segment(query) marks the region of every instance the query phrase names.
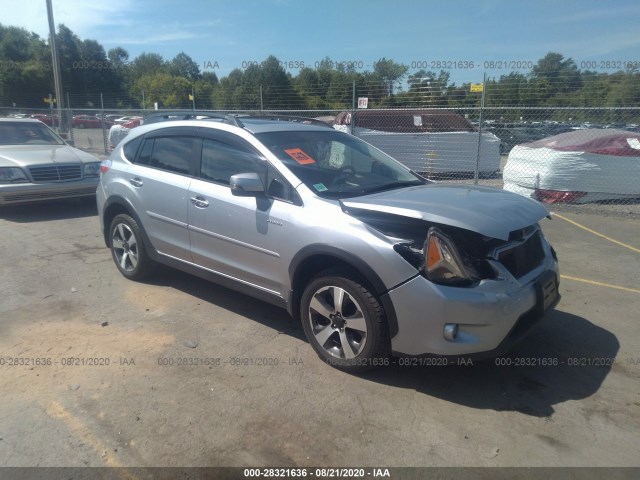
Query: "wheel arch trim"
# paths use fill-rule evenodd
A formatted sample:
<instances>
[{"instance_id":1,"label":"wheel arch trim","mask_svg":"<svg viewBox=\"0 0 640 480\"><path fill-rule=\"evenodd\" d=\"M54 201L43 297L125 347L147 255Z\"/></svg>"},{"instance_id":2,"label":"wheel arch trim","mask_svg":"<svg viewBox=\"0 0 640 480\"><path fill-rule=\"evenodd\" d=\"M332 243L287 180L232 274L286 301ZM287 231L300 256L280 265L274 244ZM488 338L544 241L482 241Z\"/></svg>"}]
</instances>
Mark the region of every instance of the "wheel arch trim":
<instances>
[{"instance_id":1,"label":"wheel arch trim","mask_svg":"<svg viewBox=\"0 0 640 480\"><path fill-rule=\"evenodd\" d=\"M395 309L388 293L389 289L380 277L368 263L353 253L328 244L313 244L304 247L294 255L288 270L291 288L287 304L289 312L296 319L300 306L300 301L303 292L300 287L296 288L303 270L303 266L309 261L322 257L331 257L340 263L345 264L363 276L373 289L375 294L380 301L384 310L389 327L390 338L393 338L399 330Z\"/></svg>"},{"instance_id":2,"label":"wheel arch trim","mask_svg":"<svg viewBox=\"0 0 640 480\"><path fill-rule=\"evenodd\" d=\"M120 196L111 196L106 201L103 207L103 213L102 220L104 227L104 237L105 245L110 249L110 232L111 222L106 223L107 218L104 213L115 207L120 207L125 210L116 214L111 217L111 220L120 213L125 213L133 218L140 228L140 233L145 247L148 253L152 258L156 259L158 255L150 240L147 235L146 231L142 222L129 200Z\"/></svg>"}]
</instances>

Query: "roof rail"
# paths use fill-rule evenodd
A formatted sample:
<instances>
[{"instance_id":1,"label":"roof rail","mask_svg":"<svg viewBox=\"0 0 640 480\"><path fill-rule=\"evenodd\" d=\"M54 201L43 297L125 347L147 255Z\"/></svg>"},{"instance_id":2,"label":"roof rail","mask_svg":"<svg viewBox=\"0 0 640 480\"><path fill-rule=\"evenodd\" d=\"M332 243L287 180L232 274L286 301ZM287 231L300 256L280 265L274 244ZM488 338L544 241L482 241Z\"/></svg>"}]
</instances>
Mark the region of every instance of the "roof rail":
<instances>
[{"instance_id":1,"label":"roof rail","mask_svg":"<svg viewBox=\"0 0 640 480\"><path fill-rule=\"evenodd\" d=\"M236 116L220 113L201 111L168 111L164 112L153 113L144 118L143 125L167 121L187 120L206 119L217 119L225 123L236 126L241 128L245 126L243 124Z\"/></svg>"}]
</instances>

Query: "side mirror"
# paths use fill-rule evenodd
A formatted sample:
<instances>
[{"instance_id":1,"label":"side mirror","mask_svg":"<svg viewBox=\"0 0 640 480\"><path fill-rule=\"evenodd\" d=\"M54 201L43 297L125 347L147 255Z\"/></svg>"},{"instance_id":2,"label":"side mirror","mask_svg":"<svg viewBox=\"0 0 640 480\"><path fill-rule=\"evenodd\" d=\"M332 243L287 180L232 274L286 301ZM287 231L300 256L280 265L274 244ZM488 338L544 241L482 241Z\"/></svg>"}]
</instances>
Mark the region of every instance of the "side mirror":
<instances>
[{"instance_id":1,"label":"side mirror","mask_svg":"<svg viewBox=\"0 0 640 480\"><path fill-rule=\"evenodd\" d=\"M262 181L257 173L239 173L241 174L236 174L230 177L230 185L231 191L234 196L242 196L246 197L251 196L257 196L265 192Z\"/></svg>"}]
</instances>

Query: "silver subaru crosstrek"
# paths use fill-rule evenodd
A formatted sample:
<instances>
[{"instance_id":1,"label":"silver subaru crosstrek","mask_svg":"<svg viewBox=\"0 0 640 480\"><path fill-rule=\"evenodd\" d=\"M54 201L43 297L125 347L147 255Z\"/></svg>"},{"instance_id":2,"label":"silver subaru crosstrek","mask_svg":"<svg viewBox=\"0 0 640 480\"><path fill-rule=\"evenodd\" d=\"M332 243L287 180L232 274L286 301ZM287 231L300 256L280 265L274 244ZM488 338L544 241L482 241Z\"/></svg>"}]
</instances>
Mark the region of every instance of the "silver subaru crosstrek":
<instances>
[{"instance_id":1,"label":"silver subaru crosstrek","mask_svg":"<svg viewBox=\"0 0 640 480\"><path fill-rule=\"evenodd\" d=\"M324 361L343 370L358 371L386 363L390 355L413 356L476 357L498 355L522 338L559 299L557 258L537 223L550 213L536 201L497 189L428 182L379 150L349 134L306 122L224 116L216 118L159 122L135 128L101 165L101 179L97 194L101 228L116 265L124 276L135 281L147 277L158 263L175 267L286 308L294 318L299 318L310 344Z\"/></svg>"}]
</instances>

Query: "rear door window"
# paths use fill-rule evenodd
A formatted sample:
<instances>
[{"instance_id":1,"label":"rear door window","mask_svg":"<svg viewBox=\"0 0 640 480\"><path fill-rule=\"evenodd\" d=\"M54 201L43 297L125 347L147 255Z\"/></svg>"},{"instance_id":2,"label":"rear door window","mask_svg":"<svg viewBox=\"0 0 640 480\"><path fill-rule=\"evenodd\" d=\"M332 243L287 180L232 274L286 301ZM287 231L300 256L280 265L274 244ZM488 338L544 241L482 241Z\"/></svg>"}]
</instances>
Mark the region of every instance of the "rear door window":
<instances>
[{"instance_id":1,"label":"rear door window","mask_svg":"<svg viewBox=\"0 0 640 480\"><path fill-rule=\"evenodd\" d=\"M194 150L199 141L196 137L186 136L170 136L164 137L160 136L152 138L146 138L135 163L170 172L187 175L192 175L194 171L193 160L194 154Z\"/></svg>"}]
</instances>

